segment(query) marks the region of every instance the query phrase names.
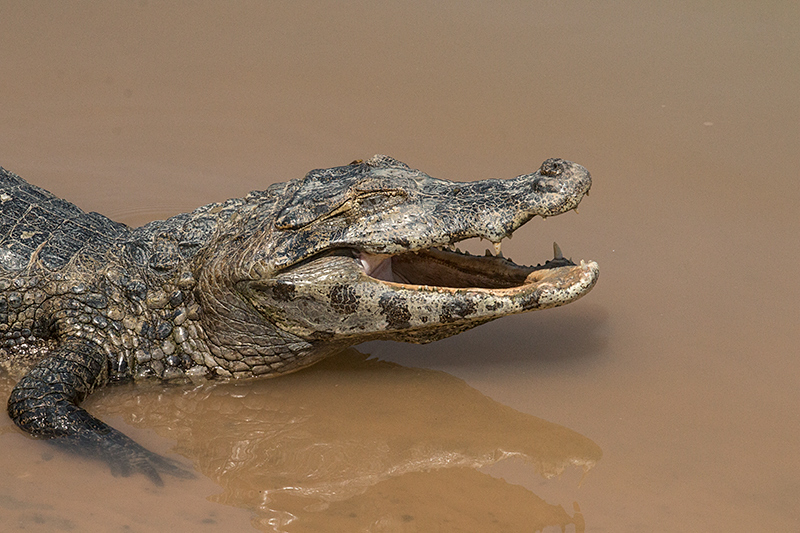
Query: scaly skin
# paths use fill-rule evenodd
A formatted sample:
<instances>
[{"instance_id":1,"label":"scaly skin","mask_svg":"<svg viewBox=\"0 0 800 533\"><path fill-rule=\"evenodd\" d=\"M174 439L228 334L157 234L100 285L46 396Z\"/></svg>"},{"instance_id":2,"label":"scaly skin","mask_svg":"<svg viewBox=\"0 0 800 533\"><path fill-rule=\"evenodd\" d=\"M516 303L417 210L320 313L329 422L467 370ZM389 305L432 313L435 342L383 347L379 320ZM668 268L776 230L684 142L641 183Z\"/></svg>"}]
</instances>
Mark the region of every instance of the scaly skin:
<instances>
[{"instance_id":1,"label":"scaly skin","mask_svg":"<svg viewBox=\"0 0 800 533\"><path fill-rule=\"evenodd\" d=\"M89 393L111 381L131 378L244 377L279 374L298 370L348 346L376 338L429 343L506 315L567 304L586 294L595 285L599 270L594 262L575 264L559 256L537 267L520 266L496 256L478 257L447 250L452 244L477 236L498 244L534 216L552 216L576 208L592 183L584 167L558 159L547 160L537 172L508 180L488 180L466 183L438 180L388 157L376 156L365 162L310 172L306 177L134 229L93 213L88 213L0 168L0 358L14 367L34 365L13 390L8 405L10 417L26 432L105 459L119 473L141 472L161 484L160 474L187 475L179 466L145 449L77 406Z\"/></svg>"}]
</instances>

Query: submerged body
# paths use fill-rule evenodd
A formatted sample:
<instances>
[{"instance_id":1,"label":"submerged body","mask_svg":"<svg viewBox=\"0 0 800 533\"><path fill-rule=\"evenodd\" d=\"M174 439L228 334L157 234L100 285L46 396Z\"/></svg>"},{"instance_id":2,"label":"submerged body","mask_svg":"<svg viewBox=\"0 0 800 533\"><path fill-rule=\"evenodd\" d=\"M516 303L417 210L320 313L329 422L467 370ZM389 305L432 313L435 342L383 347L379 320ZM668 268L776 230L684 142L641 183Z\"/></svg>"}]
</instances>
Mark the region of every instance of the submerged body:
<instances>
[{"instance_id":1,"label":"submerged body","mask_svg":"<svg viewBox=\"0 0 800 533\"><path fill-rule=\"evenodd\" d=\"M113 380L154 377L168 379L196 376L246 377L281 374L303 368L345 347L376 338L429 343L502 316L569 303L587 293L597 281L598 267L592 262L575 265L557 251L553 259L537 267L520 266L493 254L481 257L448 250L454 243L477 236L496 244L534 216L552 216L576 208L592 183L584 167L558 159L547 160L537 172L508 180L488 180L466 183L438 180L388 157L376 156L365 162L310 172L306 177L134 229L78 208L0 168L0 359L28 360L35 366L18 382L8 402L9 416L25 431L101 457L122 473L140 471L160 483L159 472L182 476L182 469L145 449L77 406L91 391Z\"/></svg>"}]
</instances>

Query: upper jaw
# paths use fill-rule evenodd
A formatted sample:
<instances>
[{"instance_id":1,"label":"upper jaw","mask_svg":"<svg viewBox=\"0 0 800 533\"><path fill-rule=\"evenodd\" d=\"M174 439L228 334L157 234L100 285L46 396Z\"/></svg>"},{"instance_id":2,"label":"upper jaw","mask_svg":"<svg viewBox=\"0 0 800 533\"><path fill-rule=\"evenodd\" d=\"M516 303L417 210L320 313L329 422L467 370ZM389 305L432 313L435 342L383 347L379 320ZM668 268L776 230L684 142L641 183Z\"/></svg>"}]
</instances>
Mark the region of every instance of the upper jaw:
<instances>
[{"instance_id":1,"label":"upper jaw","mask_svg":"<svg viewBox=\"0 0 800 533\"><path fill-rule=\"evenodd\" d=\"M268 271L277 272L329 250L340 248L354 248L375 255L397 254L453 244L474 237L484 238L497 245L534 216L549 217L575 209L591 187L591 175L582 165L559 159L547 159L536 172L509 179L492 179L470 182L455 182L433 178L395 162L394 166L370 168L367 174L336 178L342 187L327 213L314 214L295 198L281 212L270 235L270 243L264 251L254 250L255 259L265 261ZM375 189L364 192L365 180ZM370 201L378 206L369 210ZM392 197L391 191L403 191ZM305 216L293 215L298 210Z\"/></svg>"}]
</instances>

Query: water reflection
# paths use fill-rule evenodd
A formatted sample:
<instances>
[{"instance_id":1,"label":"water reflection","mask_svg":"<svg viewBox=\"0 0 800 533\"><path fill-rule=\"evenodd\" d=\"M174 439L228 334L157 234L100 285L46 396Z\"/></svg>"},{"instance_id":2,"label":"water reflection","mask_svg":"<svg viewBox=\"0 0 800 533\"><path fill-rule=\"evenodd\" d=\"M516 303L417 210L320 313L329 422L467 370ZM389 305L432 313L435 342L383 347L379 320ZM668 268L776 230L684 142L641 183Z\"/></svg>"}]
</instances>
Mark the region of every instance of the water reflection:
<instances>
[{"instance_id":1,"label":"water reflection","mask_svg":"<svg viewBox=\"0 0 800 533\"><path fill-rule=\"evenodd\" d=\"M489 399L460 380L442 372L409 368L372 359L352 348L305 371L277 379L174 387L159 385L118 387L106 390L91 401L91 408L99 416L117 415L134 425L155 429L159 434L177 441L177 451L194 462L197 469L224 488L214 501L255 511L254 524L261 529L283 531L429 531L438 529L479 531L538 530L545 527L574 525L577 532L584 528L578 508L568 514L561 506L545 502L528 490L475 470L510 456L522 458L545 477L555 476L571 465L588 471L601 457L601 449L589 439L563 427L514 410Z\"/></svg>"}]
</instances>

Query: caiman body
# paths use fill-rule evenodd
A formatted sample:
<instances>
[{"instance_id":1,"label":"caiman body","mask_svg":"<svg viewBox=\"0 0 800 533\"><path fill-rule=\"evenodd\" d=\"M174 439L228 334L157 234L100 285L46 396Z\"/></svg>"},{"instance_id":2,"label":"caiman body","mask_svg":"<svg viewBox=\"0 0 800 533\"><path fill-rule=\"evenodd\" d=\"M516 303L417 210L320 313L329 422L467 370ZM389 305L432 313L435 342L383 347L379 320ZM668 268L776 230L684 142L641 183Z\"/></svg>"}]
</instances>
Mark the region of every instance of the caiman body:
<instances>
[{"instance_id":1,"label":"caiman body","mask_svg":"<svg viewBox=\"0 0 800 533\"><path fill-rule=\"evenodd\" d=\"M32 367L19 381L7 403L10 417L26 432L105 459L118 473L141 472L160 484L160 473L185 475L179 466L145 449L77 406L89 393L111 381L133 378L240 377L275 375L300 369L348 346L375 339L426 342L441 339L502 316L566 304L588 293L598 278L595 262L571 263L557 251L553 259L535 267L520 266L493 254L480 257L449 250L458 241L478 236L496 244L534 216L552 216L574 209L592 185L589 173L579 165L559 159L546 160L537 172L512 179L461 183L436 179L386 156L376 156L367 161L308 173L305 177L134 229L68 203L0 167L0 359L31 362Z\"/></svg>"}]
</instances>

